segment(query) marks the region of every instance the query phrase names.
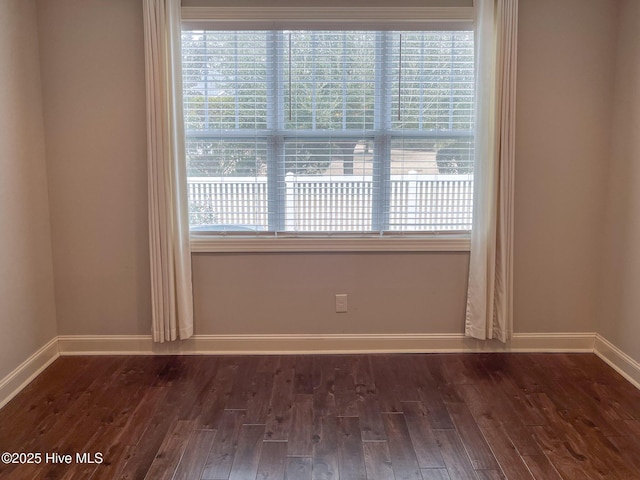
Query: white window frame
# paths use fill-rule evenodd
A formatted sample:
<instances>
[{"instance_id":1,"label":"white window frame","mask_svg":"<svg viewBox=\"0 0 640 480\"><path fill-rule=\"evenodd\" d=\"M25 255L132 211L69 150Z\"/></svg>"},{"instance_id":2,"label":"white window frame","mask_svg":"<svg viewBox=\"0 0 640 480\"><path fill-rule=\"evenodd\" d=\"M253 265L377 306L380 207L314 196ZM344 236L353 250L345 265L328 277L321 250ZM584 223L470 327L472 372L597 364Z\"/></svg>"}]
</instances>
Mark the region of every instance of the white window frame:
<instances>
[{"instance_id":1,"label":"white window frame","mask_svg":"<svg viewBox=\"0 0 640 480\"><path fill-rule=\"evenodd\" d=\"M230 30L253 29L353 29L355 24L359 29L375 30L412 29L448 29L473 28L473 7L301 7L259 7L255 8L237 7L182 7L182 22L191 28L205 29L215 22L218 29ZM309 234L279 232L269 236L254 236L238 235L233 233L210 235L191 231L190 239L191 251L195 253L218 252L460 252L470 251L470 233L440 232L386 232L382 235L362 233L337 233ZM385 200L379 195L379 202Z\"/></svg>"}]
</instances>

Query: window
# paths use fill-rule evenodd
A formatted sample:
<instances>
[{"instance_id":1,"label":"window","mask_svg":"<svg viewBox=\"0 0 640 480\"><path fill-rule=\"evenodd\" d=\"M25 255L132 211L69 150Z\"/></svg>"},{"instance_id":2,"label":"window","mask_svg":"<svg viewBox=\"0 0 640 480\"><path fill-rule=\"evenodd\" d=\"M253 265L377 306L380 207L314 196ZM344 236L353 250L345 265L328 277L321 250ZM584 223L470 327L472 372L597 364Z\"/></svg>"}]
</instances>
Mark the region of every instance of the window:
<instances>
[{"instance_id":1,"label":"window","mask_svg":"<svg viewBox=\"0 0 640 480\"><path fill-rule=\"evenodd\" d=\"M344 233L386 235L467 231L471 230L474 141L474 51L472 31L313 31L309 30L247 31L184 30L182 39L184 105L190 221L192 231L225 234L292 235Z\"/></svg>"}]
</instances>

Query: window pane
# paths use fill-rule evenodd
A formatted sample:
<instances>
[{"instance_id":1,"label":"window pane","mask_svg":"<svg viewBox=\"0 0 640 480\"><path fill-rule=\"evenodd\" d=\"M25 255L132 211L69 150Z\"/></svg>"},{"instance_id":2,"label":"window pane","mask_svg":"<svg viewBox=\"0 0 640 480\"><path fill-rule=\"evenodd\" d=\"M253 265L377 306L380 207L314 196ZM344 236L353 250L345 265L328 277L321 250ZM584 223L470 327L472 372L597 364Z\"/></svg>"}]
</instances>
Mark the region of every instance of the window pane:
<instances>
[{"instance_id":1,"label":"window pane","mask_svg":"<svg viewBox=\"0 0 640 480\"><path fill-rule=\"evenodd\" d=\"M285 211L286 218L285 230L298 232L313 231L354 232L371 230L372 176L373 147L370 141L354 139L328 139L319 140L296 140L287 142L285 146L285 180L283 188L286 206Z\"/></svg>"},{"instance_id":2,"label":"window pane","mask_svg":"<svg viewBox=\"0 0 640 480\"><path fill-rule=\"evenodd\" d=\"M393 34L391 74L393 97L393 129L411 129L443 131L451 131L460 130L469 131L473 129L474 68L473 32L405 32Z\"/></svg>"},{"instance_id":3,"label":"window pane","mask_svg":"<svg viewBox=\"0 0 640 480\"><path fill-rule=\"evenodd\" d=\"M197 230L268 230L268 189L266 173L266 164L267 146L266 141L231 141L220 139L187 139L189 208L190 224Z\"/></svg>"},{"instance_id":4,"label":"window pane","mask_svg":"<svg viewBox=\"0 0 640 480\"><path fill-rule=\"evenodd\" d=\"M297 130L335 130L372 129L374 120L375 42L375 32L303 32L283 32L284 49L283 73L285 81L284 90L285 128Z\"/></svg>"},{"instance_id":5,"label":"window pane","mask_svg":"<svg viewBox=\"0 0 640 480\"><path fill-rule=\"evenodd\" d=\"M191 31L182 33L183 69L183 88L186 131L207 131L241 129L265 129L267 124L266 85L267 70L266 59L266 32L222 32Z\"/></svg>"},{"instance_id":6,"label":"window pane","mask_svg":"<svg viewBox=\"0 0 640 480\"><path fill-rule=\"evenodd\" d=\"M389 208L389 229L396 231L418 231L471 230L473 203L473 138L442 138L433 140L413 139L396 139L392 141L391 152L391 196Z\"/></svg>"},{"instance_id":7,"label":"window pane","mask_svg":"<svg viewBox=\"0 0 640 480\"><path fill-rule=\"evenodd\" d=\"M334 140L299 140L287 142L285 149L285 180L284 188L286 204L285 212L286 216L285 231L370 231L372 227L371 217L372 209L372 167L373 149L370 141L342 138Z\"/></svg>"},{"instance_id":8,"label":"window pane","mask_svg":"<svg viewBox=\"0 0 640 480\"><path fill-rule=\"evenodd\" d=\"M474 151L473 136L465 137L440 137L427 139L419 138L394 138L391 143L391 160L390 164L391 174L419 173L435 175L439 174L448 175L457 174L464 175L473 174L473 159Z\"/></svg>"},{"instance_id":9,"label":"window pane","mask_svg":"<svg viewBox=\"0 0 640 480\"><path fill-rule=\"evenodd\" d=\"M186 148L189 183L189 208L192 230L266 230L280 232L358 232L467 230L471 228L474 145L474 83L473 32L271 31L183 31L183 72Z\"/></svg>"}]
</instances>

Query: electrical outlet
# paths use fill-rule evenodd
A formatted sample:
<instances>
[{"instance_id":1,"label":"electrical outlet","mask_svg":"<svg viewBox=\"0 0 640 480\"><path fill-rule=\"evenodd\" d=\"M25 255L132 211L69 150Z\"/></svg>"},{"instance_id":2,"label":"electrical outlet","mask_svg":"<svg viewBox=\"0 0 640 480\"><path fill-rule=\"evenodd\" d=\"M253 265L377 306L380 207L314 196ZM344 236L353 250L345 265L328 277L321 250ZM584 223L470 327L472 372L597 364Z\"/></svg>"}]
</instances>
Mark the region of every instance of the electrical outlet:
<instances>
[{"instance_id":1,"label":"electrical outlet","mask_svg":"<svg viewBox=\"0 0 640 480\"><path fill-rule=\"evenodd\" d=\"M345 313L348 311L347 304L347 294L336 294L335 297L335 303L336 313Z\"/></svg>"}]
</instances>

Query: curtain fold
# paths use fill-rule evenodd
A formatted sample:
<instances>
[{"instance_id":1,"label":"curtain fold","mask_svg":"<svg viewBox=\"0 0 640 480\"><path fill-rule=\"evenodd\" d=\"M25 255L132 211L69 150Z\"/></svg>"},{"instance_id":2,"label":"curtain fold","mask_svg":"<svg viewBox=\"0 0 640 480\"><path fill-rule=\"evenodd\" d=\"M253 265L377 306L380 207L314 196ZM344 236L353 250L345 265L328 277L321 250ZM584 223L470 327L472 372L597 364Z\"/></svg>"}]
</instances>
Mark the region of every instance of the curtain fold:
<instances>
[{"instance_id":1,"label":"curtain fold","mask_svg":"<svg viewBox=\"0 0 640 480\"><path fill-rule=\"evenodd\" d=\"M475 0L476 28L476 160L474 180L474 209L465 326L465 335L484 340L495 338L505 342L511 338L513 318L513 226L515 138L518 0Z\"/></svg>"},{"instance_id":2,"label":"curtain fold","mask_svg":"<svg viewBox=\"0 0 640 480\"><path fill-rule=\"evenodd\" d=\"M155 343L189 338L193 333L193 298L187 198L186 166L184 148L183 115L182 110L180 0L143 0L146 80L148 193L152 304L152 332Z\"/></svg>"}]
</instances>

